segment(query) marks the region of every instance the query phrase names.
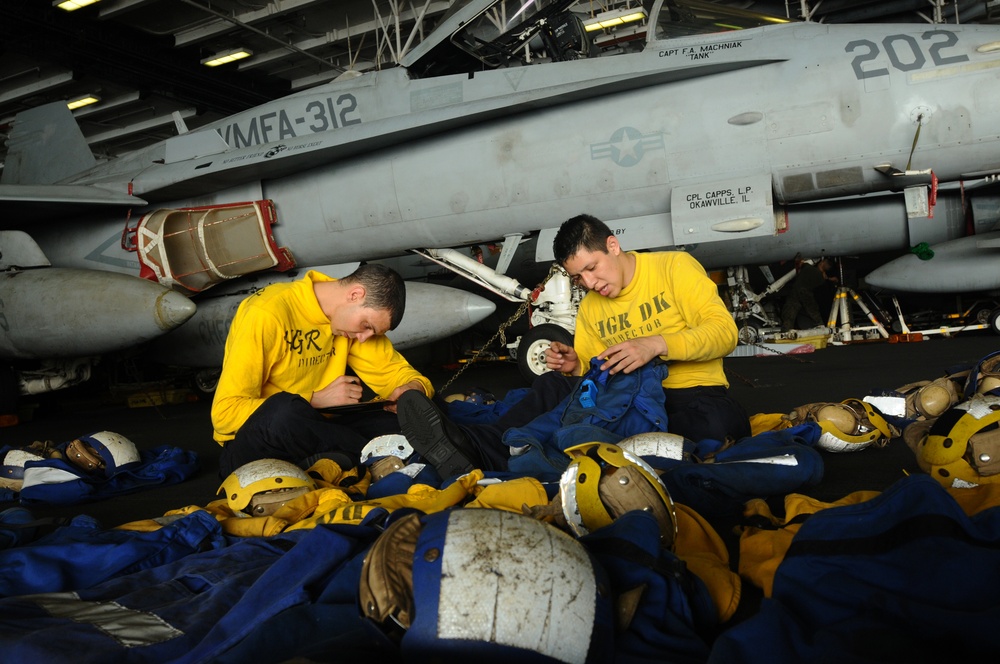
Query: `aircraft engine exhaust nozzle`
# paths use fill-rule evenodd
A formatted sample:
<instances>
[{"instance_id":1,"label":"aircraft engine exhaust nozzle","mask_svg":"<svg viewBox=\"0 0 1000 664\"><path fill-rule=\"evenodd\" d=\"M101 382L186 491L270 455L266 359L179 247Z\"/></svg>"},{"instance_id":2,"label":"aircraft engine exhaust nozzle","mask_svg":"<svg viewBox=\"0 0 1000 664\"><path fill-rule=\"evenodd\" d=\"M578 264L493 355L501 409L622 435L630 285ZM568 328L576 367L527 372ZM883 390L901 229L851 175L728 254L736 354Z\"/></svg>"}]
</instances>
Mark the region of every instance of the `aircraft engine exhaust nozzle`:
<instances>
[{"instance_id":1,"label":"aircraft engine exhaust nozzle","mask_svg":"<svg viewBox=\"0 0 1000 664\"><path fill-rule=\"evenodd\" d=\"M24 359L70 358L96 355L123 350L151 340L176 327L194 315L197 306L181 294L172 292L158 283L125 274L73 268L41 268L0 274L0 356Z\"/></svg>"}]
</instances>

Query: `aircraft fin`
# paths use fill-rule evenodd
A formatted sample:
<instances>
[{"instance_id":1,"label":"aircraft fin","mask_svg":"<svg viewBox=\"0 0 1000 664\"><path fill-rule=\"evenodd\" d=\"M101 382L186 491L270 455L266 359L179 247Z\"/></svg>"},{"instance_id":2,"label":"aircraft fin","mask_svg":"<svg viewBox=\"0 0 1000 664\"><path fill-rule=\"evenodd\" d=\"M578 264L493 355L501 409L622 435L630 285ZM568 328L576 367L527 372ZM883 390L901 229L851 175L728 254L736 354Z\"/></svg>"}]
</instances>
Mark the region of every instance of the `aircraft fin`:
<instances>
[{"instance_id":1,"label":"aircraft fin","mask_svg":"<svg viewBox=\"0 0 1000 664\"><path fill-rule=\"evenodd\" d=\"M65 103L60 101L33 108L17 114L8 140L8 152L0 180L1 184L24 185L54 184L93 167L97 162L78 124Z\"/></svg>"}]
</instances>

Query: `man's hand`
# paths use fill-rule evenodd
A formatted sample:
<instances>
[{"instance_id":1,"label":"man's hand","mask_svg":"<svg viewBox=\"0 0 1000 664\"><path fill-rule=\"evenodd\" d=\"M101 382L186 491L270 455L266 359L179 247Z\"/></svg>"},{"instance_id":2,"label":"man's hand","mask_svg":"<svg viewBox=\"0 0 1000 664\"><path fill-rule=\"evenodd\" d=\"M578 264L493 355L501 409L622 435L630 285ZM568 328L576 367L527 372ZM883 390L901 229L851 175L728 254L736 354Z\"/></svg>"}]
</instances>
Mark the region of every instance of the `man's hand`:
<instances>
[{"instance_id":1,"label":"man's hand","mask_svg":"<svg viewBox=\"0 0 1000 664\"><path fill-rule=\"evenodd\" d=\"M426 396L426 392L424 386L418 381L415 380L398 387L390 394L389 401L396 402L400 395L405 392L411 390L418 390ZM394 413L397 413L396 404L392 403L384 407L384 410Z\"/></svg>"},{"instance_id":2,"label":"man's hand","mask_svg":"<svg viewBox=\"0 0 1000 664\"><path fill-rule=\"evenodd\" d=\"M649 336L627 341L611 346L598 355L598 360L606 360L600 367L601 370L610 370L611 375L621 372L628 374L646 364L658 356L667 355L667 347L664 339L660 336Z\"/></svg>"},{"instance_id":3,"label":"man's hand","mask_svg":"<svg viewBox=\"0 0 1000 664\"><path fill-rule=\"evenodd\" d=\"M550 370L573 374L579 366L579 361L577 353L573 347L557 341L552 341L550 346L546 351L546 365Z\"/></svg>"},{"instance_id":4,"label":"man's hand","mask_svg":"<svg viewBox=\"0 0 1000 664\"><path fill-rule=\"evenodd\" d=\"M358 403L362 395L362 388L360 379L354 376L340 376L319 391L314 392L310 402L314 408L321 408Z\"/></svg>"}]
</instances>

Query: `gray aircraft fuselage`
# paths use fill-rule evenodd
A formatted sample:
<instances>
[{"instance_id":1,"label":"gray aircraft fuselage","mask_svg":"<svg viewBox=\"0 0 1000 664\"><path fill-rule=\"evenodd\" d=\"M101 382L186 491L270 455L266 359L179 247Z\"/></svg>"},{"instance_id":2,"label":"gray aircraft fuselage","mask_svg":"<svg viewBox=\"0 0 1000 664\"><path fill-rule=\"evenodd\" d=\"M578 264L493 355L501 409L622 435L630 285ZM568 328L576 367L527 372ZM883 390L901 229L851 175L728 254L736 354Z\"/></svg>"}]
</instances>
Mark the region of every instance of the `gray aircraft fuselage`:
<instances>
[{"instance_id":1,"label":"gray aircraft fuselage","mask_svg":"<svg viewBox=\"0 0 1000 664\"><path fill-rule=\"evenodd\" d=\"M1000 170L1000 53L989 48L1000 40L1000 28L992 26L860 25L838 26L804 23L657 41L637 53L418 79L399 68L371 73L277 101L73 178L73 184L131 183L132 193L165 208L269 198L275 201L279 222L274 235L304 266L399 255L411 248L459 246L552 228L574 214L590 212L620 230L629 248L685 246L709 266L786 258L804 244L832 253L903 249L915 243L900 195L889 204L872 195L930 181L929 175L889 175L875 167L932 171L942 184ZM54 264L134 272L136 259L117 244L125 214L50 225L33 233ZM869 198L810 207L797 204L860 196ZM927 233L939 240L955 236L931 225ZM223 150L187 159L192 150ZM985 229L997 220L977 220Z\"/></svg>"}]
</instances>

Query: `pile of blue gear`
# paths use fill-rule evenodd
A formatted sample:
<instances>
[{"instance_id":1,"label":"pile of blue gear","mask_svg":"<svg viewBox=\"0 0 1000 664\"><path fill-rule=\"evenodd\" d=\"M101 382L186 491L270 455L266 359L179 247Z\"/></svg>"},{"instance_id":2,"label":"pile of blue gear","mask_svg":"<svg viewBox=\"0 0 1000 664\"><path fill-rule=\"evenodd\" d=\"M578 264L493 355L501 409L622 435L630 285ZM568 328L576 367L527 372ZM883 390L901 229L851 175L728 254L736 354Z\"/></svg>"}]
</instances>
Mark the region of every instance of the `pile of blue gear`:
<instances>
[{"instance_id":1,"label":"pile of blue gear","mask_svg":"<svg viewBox=\"0 0 1000 664\"><path fill-rule=\"evenodd\" d=\"M127 438L114 432L102 431L86 435L57 445L36 443L24 448L0 446L0 501L18 500L22 505L43 504L73 504L99 500L132 493L155 486L177 484L191 477L199 469L196 453L165 445L141 451Z\"/></svg>"},{"instance_id":2,"label":"pile of blue gear","mask_svg":"<svg viewBox=\"0 0 1000 664\"><path fill-rule=\"evenodd\" d=\"M508 432L507 441L521 453L509 473L443 480L411 458L352 498L368 502L362 516L330 520L268 537L234 537L209 510L180 511L148 530L103 530L84 516L65 523L34 519L24 507L0 512L0 569L11 570L0 581L0 649L11 661L84 662L282 662L299 657L315 661L404 661L675 662L926 661L992 655L989 631L1000 615L989 589L1000 586L1000 493L987 484L964 495L924 475L904 478L882 493L824 507L787 524L786 549L773 553L773 583L757 614L732 627L725 624L739 600L739 585L712 582L697 559L673 548L682 512L688 527L709 517L733 517L759 497L791 494L818 482L824 472L816 421L732 441L689 441L666 433L666 415L656 397L663 370L652 367L620 390L609 376L591 376L547 422ZM487 487L530 478L552 502L522 510L450 503L426 514L392 498L444 494L452 487ZM345 492L335 486L302 495L288 503L305 515L331 500L323 491ZM64 459L24 463L26 474L34 467L86 477ZM496 417L498 404L465 404L466 417ZM137 480L135 459L113 473Z\"/></svg>"}]
</instances>

